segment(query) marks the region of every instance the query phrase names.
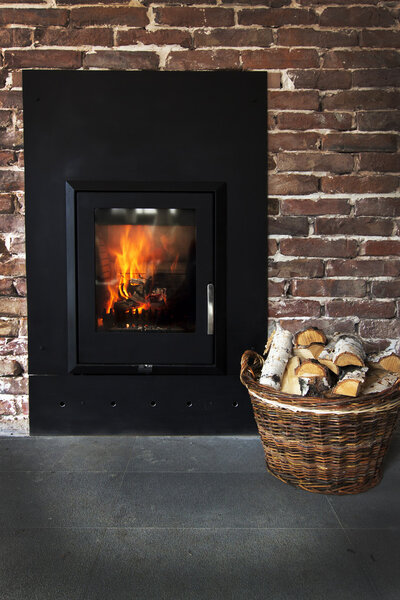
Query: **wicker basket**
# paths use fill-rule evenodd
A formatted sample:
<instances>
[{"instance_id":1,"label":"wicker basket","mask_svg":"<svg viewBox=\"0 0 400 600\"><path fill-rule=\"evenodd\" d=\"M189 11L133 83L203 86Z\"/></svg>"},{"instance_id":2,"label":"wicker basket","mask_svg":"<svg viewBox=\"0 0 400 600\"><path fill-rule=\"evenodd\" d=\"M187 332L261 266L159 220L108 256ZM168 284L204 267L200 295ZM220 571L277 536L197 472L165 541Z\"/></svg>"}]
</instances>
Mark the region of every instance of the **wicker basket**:
<instances>
[{"instance_id":1,"label":"wicker basket","mask_svg":"<svg viewBox=\"0 0 400 600\"><path fill-rule=\"evenodd\" d=\"M323 398L292 396L278 392L258 382L264 359L255 352L248 350L242 356L240 381L248 388L258 429L263 445L268 470L279 479L309 491L328 494L355 494L365 491L378 484L382 476L382 463L397 421L400 404L400 380L391 388L382 392L353 398L338 396Z\"/></svg>"}]
</instances>

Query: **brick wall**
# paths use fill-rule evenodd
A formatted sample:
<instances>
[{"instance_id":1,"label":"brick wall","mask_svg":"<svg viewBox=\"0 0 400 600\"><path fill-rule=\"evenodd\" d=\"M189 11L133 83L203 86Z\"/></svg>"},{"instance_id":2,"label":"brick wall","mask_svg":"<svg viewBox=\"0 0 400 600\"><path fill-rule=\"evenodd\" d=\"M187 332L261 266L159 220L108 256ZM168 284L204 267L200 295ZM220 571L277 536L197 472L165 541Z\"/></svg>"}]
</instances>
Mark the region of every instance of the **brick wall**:
<instances>
[{"instance_id":1,"label":"brick wall","mask_svg":"<svg viewBox=\"0 0 400 600\"><path fill-rule=\"evenodd\" d=\"M389 339L400 337L399 300L400 295L399 180L398 142L400 95L398 88L400 79L398 3L373 0L223 0L143 1L53 0L11 0L0 5L0 251L0 394L0 431L22 433L27 430L26 288L24 274L23 126L21 76L22 68L197 70L206 69L269 70L269 260L270 323L280 319L294 330L309 322L329 330L357 331L374 347L384 347Z\"/></svg>"}]
</instances>

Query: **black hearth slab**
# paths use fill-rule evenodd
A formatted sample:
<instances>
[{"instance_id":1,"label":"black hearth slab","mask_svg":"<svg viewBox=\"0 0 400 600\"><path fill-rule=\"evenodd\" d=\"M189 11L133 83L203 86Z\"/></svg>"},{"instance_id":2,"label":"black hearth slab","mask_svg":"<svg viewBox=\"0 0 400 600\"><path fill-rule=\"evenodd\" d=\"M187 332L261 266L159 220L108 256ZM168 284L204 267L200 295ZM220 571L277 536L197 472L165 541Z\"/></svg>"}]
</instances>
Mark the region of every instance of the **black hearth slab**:
<instances>
[{"instance_id":1,"label":"black hearth slab","mask_svg":"<svg viewBox=\"0 0 400 600\"><path fill-rule=\"evenodd\" d=\"M119 375L71 375L67 376L29 376L30 400L30 435L79 435L83 434L100 435L110 434L181 435L243 434L257 433L248 395L236 378L212 376L168 376L146 375L139 376Z\"/></svg>"}]
</instances>

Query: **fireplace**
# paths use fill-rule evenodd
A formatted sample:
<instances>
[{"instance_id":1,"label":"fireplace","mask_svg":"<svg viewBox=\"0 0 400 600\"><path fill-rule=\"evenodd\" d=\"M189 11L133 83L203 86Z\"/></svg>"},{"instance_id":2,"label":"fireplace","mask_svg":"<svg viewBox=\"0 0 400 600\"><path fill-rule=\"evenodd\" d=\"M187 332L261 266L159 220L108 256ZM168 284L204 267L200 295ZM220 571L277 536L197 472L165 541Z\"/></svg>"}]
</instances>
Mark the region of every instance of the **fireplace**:
<instances>
[{"instance_id":1,"label":"fireplace","mask_svg":"<svg viewBox=\"0 0 400 600\"><path fill-rule=\"evenodd\" d=\"M262 344L266 330L266 73L185 73L26 71L23 78L25 129L30 412L32 433L224 433L253 431L251 410L237 379L242 349ZM53 152L44 151L52 144Z\"/></svg>"}]
</instances>

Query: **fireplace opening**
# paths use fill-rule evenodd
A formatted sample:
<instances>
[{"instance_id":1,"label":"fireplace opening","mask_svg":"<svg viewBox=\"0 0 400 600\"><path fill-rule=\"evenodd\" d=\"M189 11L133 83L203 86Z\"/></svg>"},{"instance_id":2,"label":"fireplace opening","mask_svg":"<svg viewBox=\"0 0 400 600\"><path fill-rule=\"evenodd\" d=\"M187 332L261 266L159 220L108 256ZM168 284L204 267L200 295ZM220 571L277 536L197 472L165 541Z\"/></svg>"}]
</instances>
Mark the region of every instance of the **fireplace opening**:
<instances>
[{"instance_id":1,"label":"fireplace opening","mask_svg":"<svg viewBox=\"0 0 400 600\"><path fill-rule=\"evenodd\" d=\"M128 330L132 332L194 332L196 328L196 238L195 211L190 209L164 208L99 208L95 210L96 282L96 327L98 331L115 331Z\"/></svg>"}]
</instances>

